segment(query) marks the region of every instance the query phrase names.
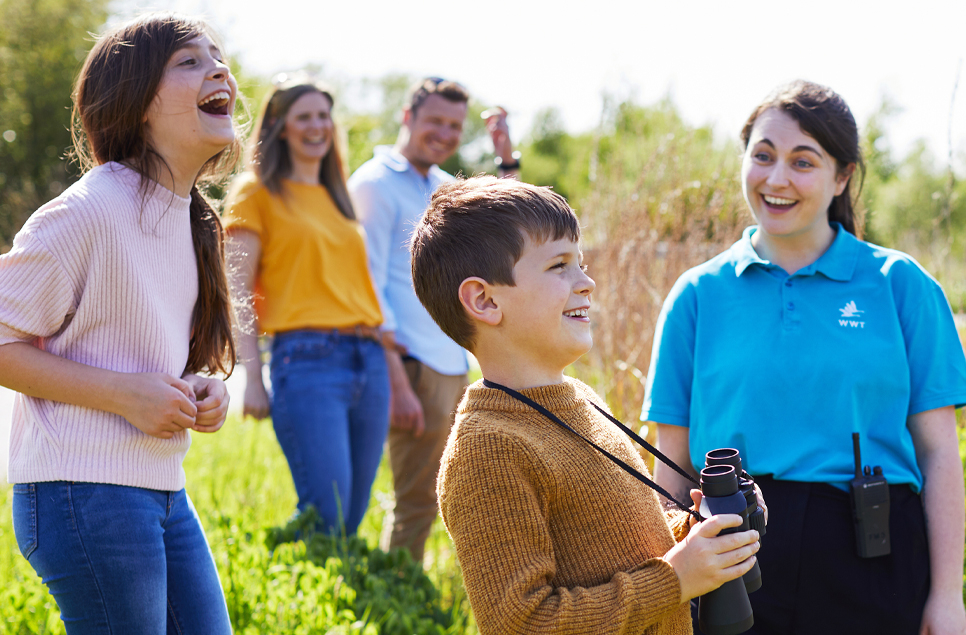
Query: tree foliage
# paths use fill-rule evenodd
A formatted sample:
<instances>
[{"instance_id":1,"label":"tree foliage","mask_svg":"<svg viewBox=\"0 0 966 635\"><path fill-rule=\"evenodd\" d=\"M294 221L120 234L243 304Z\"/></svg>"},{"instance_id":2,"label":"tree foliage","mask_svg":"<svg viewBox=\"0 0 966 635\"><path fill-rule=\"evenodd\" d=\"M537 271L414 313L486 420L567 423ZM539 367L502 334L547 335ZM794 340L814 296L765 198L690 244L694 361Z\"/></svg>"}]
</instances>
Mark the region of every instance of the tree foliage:
<instances>
[{"instance_id":1,"label":"tree foliage","mask_svg":"<svg viewBox=\"0 0 966 635\"><path fill-rule=\"evenodd\" d=\"M14 235L29 214L46 200L60 193L78 175L70 170L64 156L71 142L69 130L72 86L74 78L92 44L91 32L99 30L107 18L108 0L0 0L0 106L0 212L0 245L8 247Z\"/></svg>"},{"instance_id":2,"label":"tree foliage","mask_svg":"<svg viewBox=\"0 0 966 635\"><path fill-rule=\"evenodd\" d=\"M966 270L962 256L966 247L966 182L956 176L956 157L952 157L944 164L936 160L923 141L917 141L900 160L894 157L885 132L889 118L899 113L899 109L886 98L864 128L864 155L868 167L861 199L867 213L866 240L910 253L941 282L954 309L962 312L966 307Z\"/></svg>"},{"instance_id":3,"label":"tree foliage","mask_svg":"<svg viewBox=\"0 0 966 635\"><path fill-rule=\"evenodd\" d=\"M627 201L649 211L659 236L673 235L676 225L673 215L667 215L676 200L695 199L676 213L699 214L704 194L729 200L739 186L735 147L728 140L714 139L710 128L685 126L675 105L667 99L649 106L605 97L600 126L575 134L565 131L559 110L550 107L537 114L530 131L512 129L514 140L523 153L521 179L554 188L579 209L594 206L597 225ZM78 177L63 157L70 144L70 92L76 73L108 15L109 0L0 0L0 161L0 252L8 248L14 235L30 213ZM966 270L955 268L966 245L966 182L958 179L950 161L936 161L922 144L898 158L888 143L888 122L900 109L886 98L876 113L862 126L868 169L861 197L867 213L866 236L870 241L911 252L944 284L955 309L966 308ZM416 77L393 73L382 78L340 79L333 83L338 121L350 173L371 157L375 146L396 143L406 91ZM480 113L485 105L472 100L460 151L441 167L451 172L468 175L495 171L492 150ZM241 92L249 97L236 112L240 124L249 124L270 84L267 78L246 75L236 66ZM706 240L714 242L714 223L706 226ZM308 69L325 79L323 66ZM225 189L216 187L209 194L220 197ZM595 224L588 233L589 238L601 232Z\"/></svg>"}]
</instances>

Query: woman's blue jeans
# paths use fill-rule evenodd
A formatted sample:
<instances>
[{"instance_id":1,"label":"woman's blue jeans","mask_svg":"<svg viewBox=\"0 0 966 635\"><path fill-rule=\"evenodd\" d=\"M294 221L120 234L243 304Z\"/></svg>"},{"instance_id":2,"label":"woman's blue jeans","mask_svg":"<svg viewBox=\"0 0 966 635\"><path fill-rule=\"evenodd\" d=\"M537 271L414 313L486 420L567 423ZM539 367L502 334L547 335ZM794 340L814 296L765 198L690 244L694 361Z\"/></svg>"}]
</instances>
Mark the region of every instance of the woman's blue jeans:
<instances>
[{"instance_id":1,"label":"woman's blue jeans","mask_svg":"<svg viewBox=\"0 0 966 635\"><path fill-rule=\"evenodd\" d=\"M366 511L388 429L389 411L389 378L383 347L373 340L326 331L301 330L276 334L273 344L270 369L273 390L272 419L277 438L289 464L298 498L299 511L312 504L320 514L323 531L336 532L342 519L347 534L355 533Z\"/></svg>"},{"instance_id":2,"label":"woman's blue jeans","mask_svg":"<svg viewBox=\"0 0 966 635\"><path fill-rule=\"evenodd\" d=\"M43 580L58 604L68 635L98 635L231 634L231 629L225 600L210 550L194 507L184 490L169 492L106 484L61 481L14 484L13 513L14 529L19 549Z\"/></svg>"}]
</instances>

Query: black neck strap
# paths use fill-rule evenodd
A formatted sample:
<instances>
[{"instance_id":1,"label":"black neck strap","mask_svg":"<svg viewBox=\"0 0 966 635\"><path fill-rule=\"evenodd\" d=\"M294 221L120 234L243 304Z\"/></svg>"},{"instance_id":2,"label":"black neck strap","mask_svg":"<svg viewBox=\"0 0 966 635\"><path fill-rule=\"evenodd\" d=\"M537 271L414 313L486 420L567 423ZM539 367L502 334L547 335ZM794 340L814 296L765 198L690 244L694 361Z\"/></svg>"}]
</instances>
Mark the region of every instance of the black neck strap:
<instances>
[{"instance_id":1,"label":"black neck strap","mask_svg":"<svg viewBox=\"0 0 966 635\"><path fill-rule=\"evenodd\" d=\"M483 383L485 387L502 391L513 398L529 406L553 422L567 430L593 447L619 466L636 479L650 487L673 503L680 509L695 517L699 521L705 520L700 514L693 510L691 506L681 503L662 487L623 461L599 446L576 431L542 405L513 389L483 378ZM691 475L651 445L625 425L591 400L590 404L609 420L616 425L635 441L672 469L696 485L700 485Z\"/></svg>"}]
</instances>

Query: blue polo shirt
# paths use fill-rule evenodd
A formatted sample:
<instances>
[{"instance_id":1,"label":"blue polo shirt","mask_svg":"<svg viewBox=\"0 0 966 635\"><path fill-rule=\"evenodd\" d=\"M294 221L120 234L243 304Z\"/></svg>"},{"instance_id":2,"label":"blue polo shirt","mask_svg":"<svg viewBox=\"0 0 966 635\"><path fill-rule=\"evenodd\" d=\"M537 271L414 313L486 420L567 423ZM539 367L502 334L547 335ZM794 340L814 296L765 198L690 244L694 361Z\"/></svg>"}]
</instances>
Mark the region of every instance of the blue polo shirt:
<instances>
[{"instance_id":1,"label":"blue polo shirt","mask_svg":"<svg viewBox=\"0 0 966 635\"><path fill-rule=\"evenodd\" d=\"M831 246L817 261L790 276L782 268L760 258L751 245L752 227L728 250L680 277L665 301L656 330L641 420L689 427L690 456L696 470L702 468L706 451L721 447L738 447L751 474L772 474L777 479L829 483L842 487L854 476L851 433L860 432L863 464L881 465L889 483L909 483L918 491L923 483L907 421L909 415L941 407L966 404L966 361L950 308L940 285L909 255L863 242L832 222L837 234Z\"/></svg>"}]
</instances>

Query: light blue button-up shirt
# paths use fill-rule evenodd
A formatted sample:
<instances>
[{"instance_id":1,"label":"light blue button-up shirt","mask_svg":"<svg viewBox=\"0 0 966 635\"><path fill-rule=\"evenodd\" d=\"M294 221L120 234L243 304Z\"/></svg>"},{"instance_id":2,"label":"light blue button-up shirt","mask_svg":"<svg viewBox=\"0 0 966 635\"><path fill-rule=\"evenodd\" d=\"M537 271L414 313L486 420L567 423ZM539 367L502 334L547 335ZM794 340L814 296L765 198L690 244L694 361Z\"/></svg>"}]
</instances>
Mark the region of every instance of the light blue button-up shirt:
<instances>
[{"instance_id":1,"label":"light blue button-up shirt","mask_svg":"<svg viewBox=\"0 0 966 635\"><path fill-rule=\"evenodd\" d=\"M690 456L695 469L702 468L707 450L733 446L742 452L747 470L753 474L773 474L776 479L829 483L842 487L854 476L851 433L860 432L864 464L881 465L888 482L921 488L923 482L907 420L910 414L966 402L966 362L950 308L940 285L908 255L860 241L833 222L837 235L829 249L815 262L790 276L783 269L759 257L751 243L752 227L729 250L682 275L667 298L657 325L642 419L689 427Z\"/></svg>"},{"instance_id":2,"label":"light blue button-up shirt","mask_svg":"<svg viewBox=\"0 0 966 635\"><path fill-rule=\"evenodd\" d=\"M439 328L417 298L411 281L411 258L409 247L412 231L423 215L433 192L441 184L454 178L437 166L432 166L426 177L419 173L401 153L388 146L378 146L373 158L361 166L349 179L348 186L358 218L366 229L369 260L373 280L384 318L383 329L395 331L396 341L406 347L409 354L439 373L446 375L461 375L468 371L466 352Z\"/></svg>"}]
</instances>

